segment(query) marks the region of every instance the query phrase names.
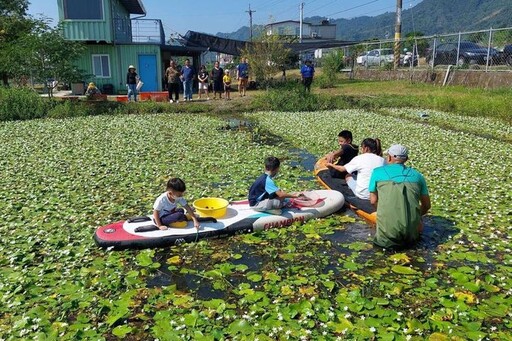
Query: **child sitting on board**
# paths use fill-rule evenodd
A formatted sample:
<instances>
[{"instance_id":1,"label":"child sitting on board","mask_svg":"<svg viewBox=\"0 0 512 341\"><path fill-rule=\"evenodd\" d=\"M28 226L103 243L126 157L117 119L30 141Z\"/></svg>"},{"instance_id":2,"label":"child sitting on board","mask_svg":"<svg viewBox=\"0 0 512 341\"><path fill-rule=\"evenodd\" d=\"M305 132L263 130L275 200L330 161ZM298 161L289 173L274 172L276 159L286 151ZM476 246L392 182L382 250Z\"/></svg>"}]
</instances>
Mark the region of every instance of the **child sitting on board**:
<instances>
[{"instance_id":1,"label":"child sitting on board","mask_svg":"<svg viewBox=\"0 0 512 341\"><path fill-rule=\"evenodd\" d=\"M181 221L186 221L187 217L184 210L189 214L193 221L195 229L199 229L199 222L192 209L184 198L183 195L186 189L184 181L179 178L172 178L167 182L166 191L157 198L153 206L153 216L155 223L160 230L166 230L169 224ZM179 204L182 208L177 208Z\"/></svg>"},{"instance_id":2,"label":"child sitting on board","mask_svg":"<svg viewBox=\"0 0 512 341\"><path fill-rule=\"evenodd\" d=\"M280 166L280 160L274 156L270 156L265 159L265 173L256 179L250 188L248 198L250 207L257 211L268 211L277 210L287 205L286 198L302 198L303 194L288 193L278 188L276 184L274 183L273 178L278 174Z\"/></svg>"}]
</instances>

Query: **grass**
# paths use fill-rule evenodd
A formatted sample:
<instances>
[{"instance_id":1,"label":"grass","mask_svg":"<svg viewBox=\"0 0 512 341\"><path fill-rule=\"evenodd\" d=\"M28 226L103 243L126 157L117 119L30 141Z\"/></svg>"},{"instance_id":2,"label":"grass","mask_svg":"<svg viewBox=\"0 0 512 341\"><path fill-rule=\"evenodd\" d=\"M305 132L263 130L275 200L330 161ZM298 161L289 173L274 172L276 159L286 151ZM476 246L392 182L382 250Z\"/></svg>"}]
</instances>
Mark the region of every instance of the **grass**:
<instances>
[{"instance_id":1,"label":"grass","mask_svg":"<svg viewBox=\"0 0 512 341\"><path fill-rule=\"evenodd\" d=\"M57 118L72 116L85 116L109 113L114 114L140 112L145 113L179 112L194 113L209 112L216 115L232 115L242 112L256 112L262 110L272 110L283 111L343 109L355 108L364 109L408 108L429 109L453 113L461 116L488 117L512 124L512 89L506 88L489 90L476 88L467 88L460 86L448 86L444 87L423 83L412 83L408 81L385 81L351 80L339 76L339 80L334 87L325 89L318 88L322 74L322 68L317 71L317 81L313 83L312 96L308 96L301 91L299 70L288 70L286 83L278 81L281 75L276 73L274 85L268 90L250 90L247 97L240 98L235 88L231 95L233 100L201 101L171 105L167 103L142 102L135 106L130 104L113 102L105 103L89 103L82 101L75 103L56 100L49 106L40 102L41 112L24 112L35 106L27 104L26 93L21 93L19 97L4 91L4 97L9 96L9 105L0 106L0 120L25 119L47 116ZM45 97L37 101L49 101ZM17 113L13 116L13 107Z\"/></svg>"}]
</instances>

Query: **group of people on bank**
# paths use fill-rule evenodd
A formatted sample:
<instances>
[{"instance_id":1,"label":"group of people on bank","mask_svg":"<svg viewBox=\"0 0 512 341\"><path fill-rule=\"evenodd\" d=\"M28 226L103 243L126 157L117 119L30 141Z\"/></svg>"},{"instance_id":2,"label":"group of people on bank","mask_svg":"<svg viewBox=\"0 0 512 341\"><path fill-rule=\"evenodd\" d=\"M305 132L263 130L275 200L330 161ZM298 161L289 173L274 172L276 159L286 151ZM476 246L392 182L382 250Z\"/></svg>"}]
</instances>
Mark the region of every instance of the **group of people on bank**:
<instances>
[{"instance_id":1,"label":"group of people on bank","mask_svg":"<svg viewBox=\"0 0 512 341\"><path fill-rule=\"evenodd\" d=\"M198 79L198 98L201 99L204 94L206 96L206 100L210 100L210 92L209 94L210 84L213 92L213 99L222 99L224 94L224 99L228 100L231 99L230 91L231 93L232 77L229 69L224 70L216 60L212 69L209 73L205 65L201 65L198 73L190 63L190 60L186 58L184 67L178 67L175 61L171 59L169 67L165 70L164 79L168 90L170 103L179 103L180 83L183 83L184 101L191 101L193 92L192 87L194 80ZM240 63L236 66L236 80L238 80L238 88L240 96L245 96L249 77L249 65L246 58L242 58Z\"/></svg>"},{"instance_id":2,"label":"group of people on bank","mask_svg":"<svg viewBox=\"0 0 512 341\"><path fill-rule=\"evenodd\" d=\"M179 103L179 95L182 88L183 90L183 101L192 101L193 91L193 83L197 78L198 84L198 98L201 99L204 94L206 100L210 100L210 89L212 89L213 95L213 99L223 98L227 100L231 99L231 91L232 77L229 69L224 70L218 61L215 62L211 71L207 70L205 65L201 65L198 73L187 58L183 66L178 66L174 60L171 60L169 66L165 71L163 78L168 90L168 99L170 103ZM139 89L143 84L134 66L130 64L126 76L126 84L128 101L133 101L137 102ZM238 90L241 97L246 96L246 92L249 81L249 64L247 58L242 58L240 62L236 67L236 73L235 77L238 82ZM311 60L306 60L300 71L301 77L301 81L306 91L309 92L313 81L315 70ZM96 94L101 92L91 82L90 89L86 94Z\"/></svg>"}]
</instances>

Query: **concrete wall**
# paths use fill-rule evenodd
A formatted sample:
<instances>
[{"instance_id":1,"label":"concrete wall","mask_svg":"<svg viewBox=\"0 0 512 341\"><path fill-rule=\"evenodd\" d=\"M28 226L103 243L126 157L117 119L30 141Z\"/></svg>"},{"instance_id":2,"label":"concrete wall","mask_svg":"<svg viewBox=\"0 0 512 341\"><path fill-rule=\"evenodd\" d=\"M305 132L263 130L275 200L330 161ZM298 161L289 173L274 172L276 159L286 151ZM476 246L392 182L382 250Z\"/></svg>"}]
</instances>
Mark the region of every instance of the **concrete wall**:
<instances>
[{"instance_id":1,"label":"concrete wall","mask_svg":"<svg viewBox=\"0 0 512 341\"><path fill-rule=\"evenodd\" d=\"M488 89L495 88L508 88L512 87L512 72L507 71L499 72L488 72L469 70L452 70L447 80L447 85L459 85L471 87L479 87ZM354 79L383 80L407 80L417 82L431 83L437 85L442 85L446 74L446 70L430 70L420 69L391 71L375 70L368 70L360 68L354 68Z\"/></svg>"}]
</instances>

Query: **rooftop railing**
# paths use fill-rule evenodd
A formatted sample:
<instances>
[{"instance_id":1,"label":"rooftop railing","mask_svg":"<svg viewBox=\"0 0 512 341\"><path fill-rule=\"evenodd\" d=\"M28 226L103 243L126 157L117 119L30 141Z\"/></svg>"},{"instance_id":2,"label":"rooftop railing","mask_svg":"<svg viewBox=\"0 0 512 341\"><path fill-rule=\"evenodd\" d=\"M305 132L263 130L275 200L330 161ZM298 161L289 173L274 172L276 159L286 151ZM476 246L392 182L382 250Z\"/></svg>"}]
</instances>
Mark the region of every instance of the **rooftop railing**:
<instances>
[{"instance_id":1,"label":"rooftop railing","mask_svg":"<svg viewBox=\"0 0 512 341\"><path fill-rule=\"evenodd\" d=\"M128 44L132 43L143 44L145 43L150 44L154 44L165 45L165 35L161 20L157 19L114 19L114 42L120 44Z\"/></svg>"}]
</instances>

